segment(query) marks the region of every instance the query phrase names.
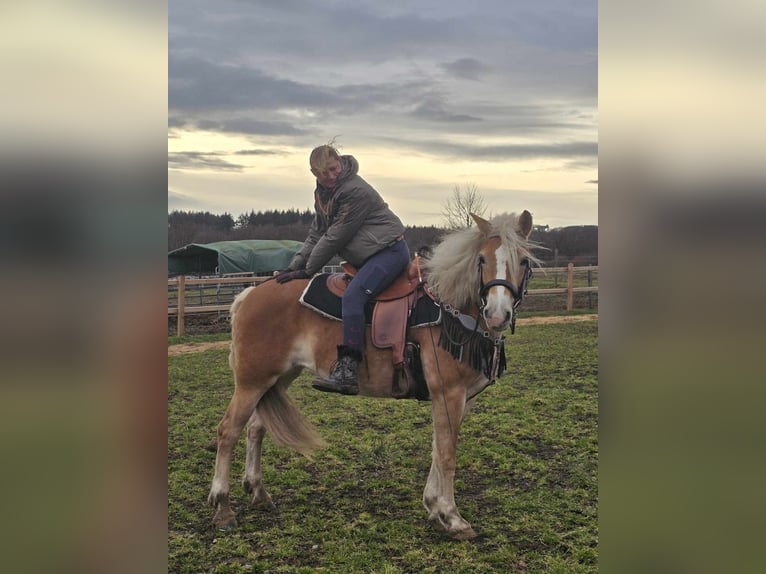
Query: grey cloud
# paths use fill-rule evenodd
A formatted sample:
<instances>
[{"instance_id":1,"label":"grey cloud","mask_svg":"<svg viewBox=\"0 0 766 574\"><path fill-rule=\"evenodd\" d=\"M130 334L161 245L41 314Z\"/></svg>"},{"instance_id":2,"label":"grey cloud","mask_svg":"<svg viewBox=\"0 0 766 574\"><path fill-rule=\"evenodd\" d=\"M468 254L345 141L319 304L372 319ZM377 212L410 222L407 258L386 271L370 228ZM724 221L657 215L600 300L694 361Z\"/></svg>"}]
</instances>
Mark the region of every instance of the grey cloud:
<instances>
[{"instance_id":1,"label":"grey cloud","mask_svg":"<svg viewBox=\"0 0 766 574\"><path fill-rule=\"evenodd\" d=\"M493 160L538 157L571 158L571 166L596 165L595 118L597 79L596 0L574 3L557 0L534 2L491 0L477 5L426 0L415 3L399 0L383 3L366 0L327 2L315 0L217 0L170 0L168 36L168 128L185 128L252 135L254 149L267 146L255 136L278 136L293 144L339 134L390 143L402 149L417 149L450 157L462 156ZM176 170L183 165L207 169L243 169L215 155L176 157ZM490 138L526 138L551 144L481 145Z\"/></svg>"},{"instance_id":2,"label":"grey cloud","mask_svg":"<svg viewBox=\"0 0 766 574\"><path fill-rule=\"evenodd\" d=\"M598 154L596 150L596 153L592 155L582 156L571 159L565 163L564 168L577 170L582 169L588 169L597 168L598 164Z\"/></svg>"},{"instance_id":3,"label":"grey cloud","mask_svg":"<svg viewBox=\"0 0 766 574\"><path fill-rule=\"evenodd\" d=\"M217 171L227 171L242 172L245 166L231 163L220 158L218 153L184 152L168 153L168 165L169 169L201 169Z\"/></svg>"},{"instance_id":4,"label":"grey cloud","mask_svg":"<svg viewBox=\"0 0 766 574\"><path fill-rule=\"evenodd\" d=\"M400 107L435 89L432 81L427 79L392 82L345 84L333 87L326 87L283 79L257 69L218 64L199 58L171 58L169 64L168 106L174 114L172 122L176 124L190 121L179 118L179 114L229 112L236 110L241 112L268 111L276 112L286 109L303 109L317 113L355 113ZM262 129L268 122L251 122L255 133L262 133ZM226 128L225 122L220 122L222 129ZM300 130L290 133L306 133Z\"/></svg>"},{"instance_id":5,"label":"grey cloud","mask_svg":"<svg viewBox=\"0 0 766 574\"><path fill-rule=\"evenodd\" d=\"M242 150L236 151L234 155L250 155L254 156L263 155L281 155L281 153L277 151L264 149L248 149L246 150Z\"/></svg>"},{"instance_id":6,"label":"grey cloud","mask_svg":"<svg viewBox=\"0 0 766 574\"><path fill-rule=\"evenodd\" d=\"M595 86L595 56L597 49L596 0L583 0L575 4L553 0L536 3L487 2L478 6L431 2L405 3L323 2L246 2L219 0L213 5L203 0L171 0L169 4L169 61L197 56L236 67L247 65L297 81L308 78L314 71L329 78L342 76L349 66L365 66L364 75L374 76L379 65L386 65L387 73L395 66L401 71L410 65L410 74L416 68L429 69L434 65L454 76L465 79L477 79L486 69L502 69L519 79L518 87L532 91L540 81L555 82L557 94L582 93L592 97ZM587 67L572 74L566 74L575 62L584 62ZM546 77L536 76L542 69Z\"/></svg>"},{"instance_id":7,"label":"grey cloud","mask_svg":"<svg viewBox=\"0 0 766 574\"><path fill-rule=\"evenodd\" d=\"M338 103L332 92L322 88L275 77L258 70L242 66L218 65L200 58L169 57L168 105L171 110L185 110L189 111L245 109L324 106Z\"/></svg>"},{"instance_id":8,"label":"grey cloud","mask_svg":"<svg viewBox=\"0 0 766 574\"><path fill-rule=\"evenodd\" d=\"M212 9L210 2L170 0L168 17L175 25L169 26L169 49L171 53L186 50L192 45L194 53L207 55L217 60L233 60L238 54L247 53L276 55L293 63L307 58L312 64L355 61L378 62L400 57L403 52L418 53L424 46L439 45L444 49L450 47L451 37L459 33L468 34L465 25L456 19L430 17L410 8L393 12L379 9L376 5L364 7L357 2L268 2L247 3L218 0Z\"/></svg>"},{"instance_id":9,"label":"grey cloud","mask_svg":"<svg viewBox=\"0 0 766 574\"><path fill-rule=\"evenodd\" d=\"M477 137L477 139L488 136L509 137L527 137L535 139L555 137L561 139L558 134L563 130L570 134L568 139L575 138L574 134L581 133L583 137L592 137L594 130L593 124L585 121L576 114L569 113L566 108L559 105L519 105L494 103L456 106L445 99L432 98L428 96L407 113L407 117L423 121L407 123L406 133L401 139L407 141L400 141L393 138L378 138L383 142L389 140L397 146L408 143L413 140L429 141L433 139L439 140L444 136L443 125L448 124L450 133ZM389 123L397 120L389 118Z\"/></svg>"},{"instance_id":10,"label":"grey cloud","mask_svg":"<svg viewBox=\"0 0 766 574\"><path fill-rule=\"evenodd\" d=\"M302 135L307 133L307 131L296 127L286 122L278 121L261 121L248 118L234 118L223 120L200 120L196 122L197 127L204 130L247 134L256 135Z\"/></svg>"},{"instance_id":11,"label":"grey cloud","mask_svg":"<svg viewBox=\"0 0 766 574\"><path fill-rule=\"evenodd\" d=\"M598 144L594 142L578 142L543 144L474 145L449 143L439 141L417 142L415 146L424 151L438 152L457 157L469 157L493 161L508 160L537 157L583 157L596 158L598 153Z\"/></svg>"},{"instance_id":12,"label":"grey cloud","mask_svg":"<svg viewBox=\"0 0 766 574\"><path fill-rule=\"evenodd\" d=\"M300 135L307 134L306 130L299 129L289 123L282 121L263 121L245 117L231 117L224 119L203 119L195 117L196 114L186 117L179 115L171 116L168 121L168 127L173 128L199 129L227 133L235 133L253 135Z\"/></svg>"},{"instance_id":13,"label":"grey cloud","mask_svg":"<svg viewBox=\"0 0 766 574\"><path fill-rule=\"evenodd\" d=\"M596 50L598 31L597 20L594 16L597 12L597 0L580 0L575 3L570 2L556 3L555 7L551 6L551 2L539 3L538 7L525 2L522 9L514 11L513 16L507 19L507 24L515 39L550 50L573 52L579 50Z\"/></svg>"},{"instance_id":14,"label":"grey cloud","mask_svg":"<svg viewBox=\"0 0 766 574\"><path fill-rule=\"evenodd\" d=\"M417 118L432 121L451 123L474 122L479 122L483 120L479 117L466 114L451 113L445 110L443 106L434 106L424 103L415 108L411 115Z\"/></svg>"},{"instance_id":15,"label":"grey cloud","mask_svg":"<svg viewBox=\"0 0 766 574\"><path fill-rule=\"evenodd\" d=\"M425 60L436 59L461 62L453 71L474 73L460 66L476 61L476 52L501 56L501 46L533 46L536 57L547 57L551 52L597 51L597 0L582 0L576 3L547 0L543 2L483 2L478 5L439 2L395 3L340 1L330 3L310 1L250 2L219 0L214 4L200 0L169 0L169 52L204 54L217 61L241 62L243 53L266 55L278 67L282 61L289 65L306 58L313 65L318 64L354 62L374 64L409 56Z\"/></svg>"},{"instance_id":16,"label":"grey cloud","mask_svg":"<svg viewBox=\"0 0 766 574\"><path fill-rule=\"evenodd\" d=\"M398 82L344 84L330 89L273 77L259 70L241 69L239 73L231 66L218 65L202 60L181 59L172 64L169 88L170 127L193 127L213 131L265 135L301 136L313 134L315 125L334 115L345 117L364 114L384 114L389 123L409 115L422 119L443 122L468 122L482 120L478 116L449 110L449 105L438 82L427 78L414 80L404 79ZM303 110L310 113L300 120L284 112L293 109ZM413 102L419 102L411 113ZM257 114L258 119L247 117Z\"/></svg>"},{"instance_id":17,"label":"grey cloud","mask_svg":"<svg viewBox=\"0 0 766 574\"><path fill-rule=\"evenodd\" d=\"M481 62L473 58L463 58L450 62L441 64L440 67L449 73L459 78L471 80L479 80L486 68Z\"/></svg>"}]
</instances>

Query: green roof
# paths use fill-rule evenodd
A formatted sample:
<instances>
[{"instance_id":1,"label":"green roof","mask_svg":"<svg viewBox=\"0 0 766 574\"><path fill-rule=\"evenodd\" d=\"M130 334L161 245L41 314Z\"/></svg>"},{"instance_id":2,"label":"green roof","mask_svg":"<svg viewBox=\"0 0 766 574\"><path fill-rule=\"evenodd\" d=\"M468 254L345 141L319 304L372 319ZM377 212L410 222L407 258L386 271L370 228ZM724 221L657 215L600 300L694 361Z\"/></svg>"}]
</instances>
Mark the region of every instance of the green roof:
<instances>
[{"instance_id":1,"label":"green roof","mask_svg":"<svg viewBox=\"0 0 766 574\"><path fill-rule=\"evenodd\" d=\"M287 267L292 258L301 248L302 242L287 240L241 240L237 241L222 241L202 244L194 243L168 252L168 275L191 274L208 275L243 272L251 272L255 274L265 274Z\"/></svg>"}]
</instances>

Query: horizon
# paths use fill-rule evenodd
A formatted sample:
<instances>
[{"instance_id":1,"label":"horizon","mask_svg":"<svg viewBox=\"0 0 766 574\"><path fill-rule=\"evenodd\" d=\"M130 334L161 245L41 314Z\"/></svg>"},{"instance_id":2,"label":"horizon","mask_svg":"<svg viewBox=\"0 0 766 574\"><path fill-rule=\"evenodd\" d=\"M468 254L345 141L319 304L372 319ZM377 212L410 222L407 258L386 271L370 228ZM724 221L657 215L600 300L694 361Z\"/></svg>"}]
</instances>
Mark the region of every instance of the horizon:
<instances>
[{"instance_id":1,"label":"horizon","mask_svg":"<svg viewBox=\"0 0 766 574\"><path fill-rule=\"evenodd\" d=\"M261 211L249 210L236 215L227 211L220 213L207 210L196 210L176 209L167 211L169 216L173 213L206 214L217 216L229 215L233 219L235 224L240 215L248 215L251 211L255 211L256 214L261 213L266 213L269 211L276 211L285 212L294 211L298 213L309 211L313 215L314 211L311 207L304 210L294 208L288 208L286 209ZM549 225L550 230L559 229L566 227L598 227L598 223L593 224L585 223L576 223L560 226L554 226L544 223L535 222L533 214L533 227ZM402 221L405 227L434 227L443 229L447 229L445 225L431 224L408 224ZM487 215L486 218L491 219L493 215ZM284 224L287 225L294 225L292 224Z\"/></svg>"}]
</instances>

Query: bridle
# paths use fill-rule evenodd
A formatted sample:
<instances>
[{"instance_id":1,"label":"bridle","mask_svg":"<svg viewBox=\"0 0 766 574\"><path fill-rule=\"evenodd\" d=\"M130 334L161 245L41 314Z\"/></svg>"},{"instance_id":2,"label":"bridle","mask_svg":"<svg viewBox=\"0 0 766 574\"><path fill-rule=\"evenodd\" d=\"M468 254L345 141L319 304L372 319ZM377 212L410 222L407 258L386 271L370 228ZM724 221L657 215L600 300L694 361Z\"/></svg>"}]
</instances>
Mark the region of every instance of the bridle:
<instances>
[{"instance_id":1,"label":"bridle","mask_svg":"<svg viewBox=\"0 0 766 574\"><path fill-rule=\"evenodd\" d=\"M528 282L532 275L532 269L529 260L525 257L520 264L526 267L519 289L510 282L504 279L494 279L484 284L483 275L484 260L480 258L478 263L479 281L479 311L483 311L487 304L487 298L489 290L493 287L498 286L508 289L514 298L513 309L510 328L511 334L515 334L516 310L521 303L528 290Z\"/></svg>"},{"instance_id":2,"label":"bridle","mask_svg":"<svg viewBox=\"0 0 766 574\"><path fill-rule=\"evenodd\" d=\"M508 281L503 279L494 279L484 284L483 275L484 260L480 258L478 263L479 281L479 311L475 319L444 302L436 301L440 308L446 313L461 324L466 333L462 341L455 340L450 334L448 329L444 329L445 319L442 319L442 327L440 343L444 348L450 348L442 344L442 337L450 346L460 349L459 355L452 354L462 360L464 346L478 337L487 341L491 341L492 355L487 378L487 383L474 393L469 399L474 397L488 386L494 383L495 379L505 369L505 356L503 347L504 335L498 335L480 328L479 325L483 311L487 304L488 291L493 287L498 286L508 289L514 298L512 318L510 326L511 334L515 334L516 310L527 293L528 282L532 275L531 263L528 258L524 258L519 264L526 266L519 288ZM437 359L437 370L439 364Z\"/></svg>"}]
</instances>

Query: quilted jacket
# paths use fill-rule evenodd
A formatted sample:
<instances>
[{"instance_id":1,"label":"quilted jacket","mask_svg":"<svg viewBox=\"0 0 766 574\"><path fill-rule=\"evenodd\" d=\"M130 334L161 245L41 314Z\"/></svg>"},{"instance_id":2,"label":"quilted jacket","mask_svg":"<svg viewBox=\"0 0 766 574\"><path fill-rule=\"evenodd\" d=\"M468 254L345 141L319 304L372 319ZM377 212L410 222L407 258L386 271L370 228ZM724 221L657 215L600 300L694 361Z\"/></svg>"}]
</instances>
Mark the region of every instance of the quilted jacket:
<instances>
[{"instance_id":1,"label":"quilted jacket","mask_svg":"<svg viewBox=\"0 0 766 574\"><path fill-rule=\"evenodd\" d=\"M292 260L289 266L290 270L305 269L310 276L320 271L336 254L356 267L360 267L365 261L404 233L404 226L373 187L358 175L359 164L353 156L345 155L341 157L343 167L333 190L327 190L318 183L314 193L315 203L315 216L308 235L301 249Z\"/></svg>"}]
</instances>

